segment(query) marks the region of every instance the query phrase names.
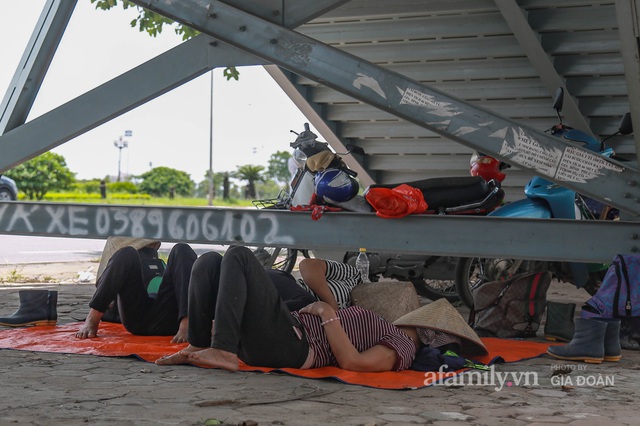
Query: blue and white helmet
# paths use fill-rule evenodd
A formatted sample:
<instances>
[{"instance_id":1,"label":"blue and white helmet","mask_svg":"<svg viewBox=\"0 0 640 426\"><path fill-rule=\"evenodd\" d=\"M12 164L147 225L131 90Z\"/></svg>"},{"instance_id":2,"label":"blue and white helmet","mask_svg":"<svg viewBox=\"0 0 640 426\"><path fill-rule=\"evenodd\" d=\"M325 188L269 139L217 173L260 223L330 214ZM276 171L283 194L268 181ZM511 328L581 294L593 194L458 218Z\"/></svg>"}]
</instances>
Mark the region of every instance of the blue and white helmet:
<instances>
[{"instance_id":1,"label":"blue and white helmet","mask_svg":"<svg viewBox=\"0 0 640 426\"><path fill-rule=\"evenodd\" d=\"M328 203L336 202L340 203L349 201L358 194L359 188L358 182L354 178L344 171L339 169L327 169L316 174L314 179L315 185L315 192L318 200Z\"/></svg>"}]
</instances>

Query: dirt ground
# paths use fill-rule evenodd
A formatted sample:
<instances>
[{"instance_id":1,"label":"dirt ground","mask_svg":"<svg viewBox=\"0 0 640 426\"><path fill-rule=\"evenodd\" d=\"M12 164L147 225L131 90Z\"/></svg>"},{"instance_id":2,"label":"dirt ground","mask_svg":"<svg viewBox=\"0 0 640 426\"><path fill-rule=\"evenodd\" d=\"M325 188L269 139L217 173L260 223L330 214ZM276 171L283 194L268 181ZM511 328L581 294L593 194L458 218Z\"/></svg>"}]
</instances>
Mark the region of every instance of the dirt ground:
<instances>
[{"instance_id":1,"label":"dirt ground","mask_svg":"<svg viewBox=\"0 0 640 426\"><path fill-rule=\"evenodd\" d=\"M640 398L640 351L624 351L621 362L609 362L596 365L555 361L546 356L496 366L497 373L515 375L537 375L537 383L515 385L501 389L481 383L451 386L439 385L412 390L392 391L345 384L332 379L312 380L283 374L231 373L219 370L205 370L188 366L158 366L135 359L34 352L26 350L0 350L0 425L18 424L33 425L154 425L161 424L194 425L216 424L237 425L245 424L302 426L335 424L368 426L443 425L547 425L558 424L588 426L639 425L637 402ZM81 321L88 311L88 302L94 292L96 263L92 262L0 266L0 316L14 312L18 304L17 290L24 288L45 288L58 291L58 324ZM547 295L548 300L576 303L579 307L589 296L569 284L553 283ZM554 373L569 366L570 370L564 377L573 378L571 384L559 384ZM468 314L467 308L456 306L464 318Z\"/></svg>"},{"instance_id":2,"label":"dirt ground","mask_svg":"<svg viewBox=\"0 0 640 426\"><path fill-rule=\"evenodd\" d=\"M91 282L95 283L95 272L96 274L99 262L88 262L83 262L38 263L31 264L6 265L0 265L0 282L11 283L70 283Z\"/></svg>"}]
</instances>

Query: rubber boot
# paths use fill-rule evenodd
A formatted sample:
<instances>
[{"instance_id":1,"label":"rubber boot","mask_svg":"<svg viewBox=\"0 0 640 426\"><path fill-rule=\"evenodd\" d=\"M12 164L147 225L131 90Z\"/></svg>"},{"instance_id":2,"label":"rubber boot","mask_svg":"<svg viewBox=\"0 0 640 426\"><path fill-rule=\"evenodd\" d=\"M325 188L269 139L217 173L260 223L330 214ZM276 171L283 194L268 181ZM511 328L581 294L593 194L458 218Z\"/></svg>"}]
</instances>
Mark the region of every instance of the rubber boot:
<instances>
[{"instance_id":1,"label":"rubber boot","mask_svg":"<svg viewBox=\"0 0 640 426\"><path fill-rule=\"evenodd\" d=\"M621 323L620 319L605 319L599 318L594 320L605 322L607 325L604 341L604 361L613 362L620 361L621 357L620 328Z\"/></svg>"},{"instance_id":2,"label":"rubber boot","mask_svg":"<svg viewBox=\"0 0 640 426\"><path fill-rule=\"evenodd\" d=\"M547 353L555 358L566 360L582 361L586 363L603 363L605 352L604 344L605 336L607 329L607 323L596 319L584 319L580 318L575 320L575 331L572 339L567 345L557 346L551 346L547 349Z\"/></svg>"},{"instance_id":3,"label":"rubber boot","mask_svg":"<svg viewBox=\"0 0 640 426\"><path fill-rule=\"evenodd\" d=\"M546 340L568 342L572 339L574 331L574 318L576 305L572 303L561 303L548 301L546 319L544 330L544 336Z\"/></svg>"},{"instance_id":4,"label":"rubber boot","mask_svg":"<svg viewBox=\"0 0 640 426\"><path fill-rule=\"evenodd\" d=\"M37 325L55 325L57 321L57 291L41 290L20 290L19 295L20 305L16 312L9 316L5 317L0 317L0 326L19 327Z\"/></svg>"}]
</instances>

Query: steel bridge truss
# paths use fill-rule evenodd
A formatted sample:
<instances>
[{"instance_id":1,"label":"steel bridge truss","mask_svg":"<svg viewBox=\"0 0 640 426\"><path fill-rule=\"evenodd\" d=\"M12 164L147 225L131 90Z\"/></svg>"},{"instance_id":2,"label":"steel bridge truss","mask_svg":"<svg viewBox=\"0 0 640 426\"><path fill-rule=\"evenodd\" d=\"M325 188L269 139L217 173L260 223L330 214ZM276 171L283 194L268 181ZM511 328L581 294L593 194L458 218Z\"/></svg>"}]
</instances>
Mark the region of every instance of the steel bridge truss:
<instances>
[{"instance_id":1,"label":"steel bridge truss","mask_svg":"<svg viewBox=\"0 0 640 426\"><path fill-rule=\"evenodd\" d=\"M0 233L97 238L118 235L218 244L275 245L289 247L353 249L363 245L373 250L460 256L508 257L582 261L608 261L617 253L637 252L640 210L639 171L593 153L464 102L408 78L295 32L294 28L339 5L346 0L266 0L260 1L136 0L132 2L194 28L202 34L31 121L24 123L77 0L49 0L0 109L0 145L4 154L0 160L0 172L12 168L217 67L272 64L325 85L472 148L481 151L622 210L625 221L601 222L438 216L419 216L384 221L372 214L328 213L315 222L305 213L241 210L39 204L13 202L0 205ZM504 13L516 13L506 2L498 1ZM523 40L531 37L526 32L519 35Z\"/></svg>"}]
</instances>

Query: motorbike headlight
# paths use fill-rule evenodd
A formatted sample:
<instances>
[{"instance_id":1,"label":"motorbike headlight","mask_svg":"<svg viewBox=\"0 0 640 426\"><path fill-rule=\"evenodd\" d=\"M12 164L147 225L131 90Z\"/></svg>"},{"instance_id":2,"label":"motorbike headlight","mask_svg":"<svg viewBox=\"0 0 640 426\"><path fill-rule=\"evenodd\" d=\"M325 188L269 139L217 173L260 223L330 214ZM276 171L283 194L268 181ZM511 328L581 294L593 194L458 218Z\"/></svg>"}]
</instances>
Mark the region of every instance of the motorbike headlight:
<instances>
[{"instance_id":1,"label":"motorbike headlight","mask_svg":"<svg viewBox=\"0 0 640 426\"><path fill-rule=\"evenodd\" d=\"M293 156L294 161L296 164L298 168L304 168L307 158L307 156L303 151L298 148L297 147L294 151Z\"/></svg>"}]
</instances>

